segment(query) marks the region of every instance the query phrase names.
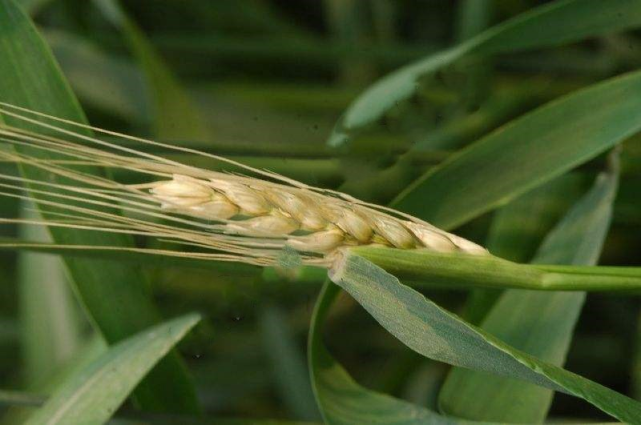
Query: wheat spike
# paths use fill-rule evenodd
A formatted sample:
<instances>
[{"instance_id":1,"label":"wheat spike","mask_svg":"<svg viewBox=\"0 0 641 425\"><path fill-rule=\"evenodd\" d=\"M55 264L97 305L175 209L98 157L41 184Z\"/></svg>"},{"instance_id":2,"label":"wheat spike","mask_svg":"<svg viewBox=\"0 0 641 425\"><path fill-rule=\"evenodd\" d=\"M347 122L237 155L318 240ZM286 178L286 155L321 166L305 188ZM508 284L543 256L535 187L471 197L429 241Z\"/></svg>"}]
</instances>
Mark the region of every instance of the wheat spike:
<instances>
[{"instance_id":1,"label":"wheat spike","mask_svg":"<svg viewBox=\"0 0 641 425\"><path fill-rule=\"evenodd\" d=\"M326 254L340 247L354 245L380 244L402 249L427 248L444 252L461 251L474 254L486 252L483 248L464 239L416 221L403 220L355 203L293 187L288 187L256 179L246 179L223 175L207 180L197 179L182 175L174 175L172 180L153 183L150 192L165 210L180 214L190 215L224 223L218 228L225 233L258 238L285 238L287 245L299 251ZM309 232L302 236L294 234L299 231Z\"/></svg>"},{"instance_id":2,"label":"wheat spike","mask_svg":"<svg viewBox=\"0 0 641 425\"><path fill-rule=\"evenodd\" d=\"M0 103L0 113L38 128L43 131L25 131L0 123L0 143L16 146L26 146L47 152L55 152L60 159L46 161L10 150L0 150L0 159L45 171L52 176L47 182L0 174L0 196L27 197L16 193L26 183L40 204L48 207L48 218L37 224L86 230L127 233L152 237L198 248L202 252L188 254L213 260L238 261L260 265L275 265L283 249L287 247L299 252L304 263L328 267L334 251L352 246L377 244L400 249L429 249L441 252L462 252L482 255L488 253L485 249L469 241L439 229L417 218L386 208L366 203L342 193L313 187L263 170L258 170L218 156L85 126L6 104ZM89 136L75 130L83 128L148 145L204 156L241 167L248 175L243 176L205 170ZM85 173L75 166L80 164L122 169L142 175L147 182L135 185L123 183ZM4 219L3 222L21 222L16 219ZM177 248L174 255L186 255Z\"/></svg>"}]
</instances>

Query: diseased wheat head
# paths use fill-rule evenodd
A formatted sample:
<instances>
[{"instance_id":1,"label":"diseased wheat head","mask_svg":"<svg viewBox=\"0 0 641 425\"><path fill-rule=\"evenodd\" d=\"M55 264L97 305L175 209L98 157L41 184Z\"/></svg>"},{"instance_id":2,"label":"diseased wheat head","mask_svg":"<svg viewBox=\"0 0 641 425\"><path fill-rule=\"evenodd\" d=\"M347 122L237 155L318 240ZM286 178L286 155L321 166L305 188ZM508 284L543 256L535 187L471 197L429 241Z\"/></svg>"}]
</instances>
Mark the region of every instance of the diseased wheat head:
<instances>
[{"instance_id":1,"label":"diseased wheat head","mask_svg":"<svg viewBox=\"0 0 641 425\"><path fill-rule=\"evenodd\" d=\"M0 114L23 127L27 125L31 130L23 130L14 125L0 124L0 143L16 149L0 149L0 160L17 164L25 169L37 171L38 178L31 178L32 173L26 173L23 177L0 173L0 195L24 199L35 198L43 212L43 220L0 219L1 222L21 223L144 236L172 242L169 249L120 248L162 255L182 256L223 261L235 261L265 266L276 265L285 247L297 251L306 265L330 266L333 252L350 246L375 244L402 249L427 249L443 252L461 251L472 254L486 254L485 249L469 241L439 229L421 220L394 210L364 202L339 192L313 187L267 171L256 169L222 157L190 149L119 134L67 121L0 102ZM151 154L144 148L162 148L206 157L242 168L244 175L217 172L194 167ZM92 166L136 172L139 184L127 184L87 171ZM100 134L139 144L139 148L95 138L92 134ZM20 192L26 185L29 195Z\"/></svg>"}]
</instances>

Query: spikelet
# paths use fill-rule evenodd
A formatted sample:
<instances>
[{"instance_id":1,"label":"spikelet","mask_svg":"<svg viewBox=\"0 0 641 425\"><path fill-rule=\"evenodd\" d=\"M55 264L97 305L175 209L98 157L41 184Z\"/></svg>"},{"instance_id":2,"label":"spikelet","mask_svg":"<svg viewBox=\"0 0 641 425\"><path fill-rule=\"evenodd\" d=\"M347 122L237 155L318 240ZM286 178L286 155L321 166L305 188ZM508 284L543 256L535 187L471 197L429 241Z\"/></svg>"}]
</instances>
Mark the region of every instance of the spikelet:
<instances>
[{"instance_id":1,"label":"spikelet","mask_svg":"<svg viewBox=\"0 0 641 425\"><path fill-rule=\"evenodd\" d=\"M175 242L179 247L162 254L183 256L180 247L186 244L199 251L187 253L198 258L264 265L276 265L281 251L287 247L298 251L305 264L328 266L335 250L358 245L382 245L400 249L428 249L441 252L462 252L481 255L488 253L485 249L469 241L439 229L417 218L386 208L366 203L341 193L308 186L279 175L249 167L225 158L184 148L118 134L62 120L0 102L0 113L22 121L43 131L25 131L0 123L0 143L16 146L26 145L47 152L55 152L61 160L48 161L0 148L0 160L38 168L63 180L38 181L7 175L0 175L1 196L26 197L18 192L24 183L29 184L31 193L49 210L46 220L32 224L141 235ZM207 157L242 168L248 176L240 176L196 168L138 150L84 135L80 132L83 128L148 145ZM141 175L146 183L131 185L81 172L78 164L126 170ZM3 222L20 222L14 218Z\"/></svg>"}]
</instances>

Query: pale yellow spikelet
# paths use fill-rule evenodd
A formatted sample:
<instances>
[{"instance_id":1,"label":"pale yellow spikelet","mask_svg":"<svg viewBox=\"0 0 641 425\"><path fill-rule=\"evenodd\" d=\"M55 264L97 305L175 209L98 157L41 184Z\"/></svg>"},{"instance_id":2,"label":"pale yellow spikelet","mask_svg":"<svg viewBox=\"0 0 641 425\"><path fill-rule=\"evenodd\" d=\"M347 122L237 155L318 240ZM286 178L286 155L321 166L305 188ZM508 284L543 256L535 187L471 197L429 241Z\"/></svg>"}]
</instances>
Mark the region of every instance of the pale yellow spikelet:
<instances>
[{"instance_id":1,"label":"pale yellow spikelet","mask_svg":"<svg viewBox=\"0 0 641 425\"><path fill-rule=\"evenodd\" d=\"M352 211L350 206L335 204L332 202L328 202L320 206L321 214L330 222L345 232L348 236L353 238L360 243L363 244L367 243L373 235L373 229L363 218L353 211Z\"/></svg>"},{"instance_id":2,"label":"pale yellow spikelet","mask_svg":"<svg viewBox=\"0 0 641 425\"><path fill-rule=\"evenodd\" d=\"M230 222L224 226L225 233L236 234L255 237L281 237L289 234L297 230L300 227L296 221L279 214L269 214L271 215L260 216L244 220Z\"/></svg>"},{"instance_id":3,"label":"pale yellow spikelet","mask_svg":"<svg viewBox=\"0 0 641 425\"><path fill-rule=\"evenodd\" d=\"M472 254L488 253L485 249L469 241L438 229L432 226L405 220L404 224L420 241L424 247L440 252L451 252L460 251ZM465 244L460 242L465 240Z\"/></svg>"},{"instance_id":4,"label":"pale yellow spikelet","mask_svg":"<svg viewBox=\"0 0 641 425\"><path fill-rule=\"evenodd\" d=\"M254 179L242 179L232 176L221 175L209 182L176 175L170 181L156 183L150 192L160 203L167 202L170 197L178 197L185 207L172 209L177 213L192 214L199 206L193 202L197 199L203 200L203 205L208 205L210 196L220 196L225 198L224 202L235 206L236 216L228 216L218 228L227 234L246 236L256 238L279 238L285 240L285 244L301 252L326 254L338 248L353 245L385 245L402 249L425 248L441 252L451 252L460 251L473 254L482 254L487 251L476 244L420 221L403 220L366 206L310 191L296 188L287 188L275 183ZM180 198L174 191L184 186L187 192ZM217 220L222 219L217 214L207 217L205 213L202 217ZM302 230L305 234L294 234ZM208 190L212 192L205 196Z\"/></svg>"},{"instance_id":5,"label":"pale yellow spikelet","mask_svg":"<svg viewBox=\"0 0 641 425\"><path fill-rule=\"evenodd\" d=\"M172 180L165 182L158 182L155 186L150 189L150 193L161 202L161 208L169 210L205 218L214 219L227 219L239 213L239 207L230 201L225 196L221 195L216 192L204 182L197 179L186 176L175 174Z\"/></svg>"},{"instance_id":6,"label":"pale yellow spikelet","mask_svg":"<svg viewBox=\"0 0 641 425\"><path fill-rule=\"evenodd\" d=\"M214 199L199 205L194 205L189 209L192 215L203 218L224 220L239 214L239 208L225 198L214 195Z\"/></svg>"},{"instance_id":7,"label":"pale yellow spikelet","mask_svg":"<svg viewBox=\"0 0 641 425\"><path fill-rule=\"evenodd\" d=\"M413 235L409 229L396 219L377 213L372 213L365 219L369 222L376 234L380 236L382 240L397 248L404 249L411 249L417 247L417 240L415 235Z\"/></svg>"},{"instance_id":8,"label":"pale yellow spikelet","mask_svg":"<svg viewBox=\"0 0 641 425\"><path fill-rule=\"evenodd\" d=\"M269 213L272 208L271 204L259 193L246 185L232 181L227 181L220 179L210 179L212 187L223 194L233 203L238 206L241 212L251 216L258 215L263 215Z\"/></svg>"},{"instance_id":9,"label":"pale yellow spikelet","mask_svg":"<svg viewBox=\"0 0 641 425\"><path fill-rule=\"evenodd\" d=\"M343 231L337 228L318 232L303 236L293 236L287 239L287 245L298 251L325 254L333 251L340 247L345 246L345 235Z\"/></svg>"},{"instance_id":10,"label":"pale yellow spikelet","mask_svg":"<svg viewBox=\"0 0 641 425\"><path fill-rule=\"evenodd\" d=\"M279 188L271 188L263 192L264 196L274 204L279 206L280 209L299 222L301 230L316 231L326 228L329 223L321 214L319 207L311 197L300 194L296 195Z\"/></svg>"},{"instance_id":11,"label":"pale yellow spikelet","mask_svg":"<svg viewBox=\"0 0 641 425\"><path fill-rule=\"evenodd\" d=\"M154 187L150 191L161 203L162 208L174 208L178 209L185 208L190 208L196 206L200 206L213 200L214 191L209 187L198 180L184 175L174 175L172 180L165 182L160 182Z\"/></svg>"},{"instance_id":12,"label":"pale yellow spikelet","mask_svg":"<svg viewBox=\"0 0 641 425\"><path fill-rule=\"evenodd\" d=\"M453 241L459 250L471 254L487 254L487 250L483 247L468 240L454 234L448 233L448 236L451 241Z\"/></svg>"}]
</instances>

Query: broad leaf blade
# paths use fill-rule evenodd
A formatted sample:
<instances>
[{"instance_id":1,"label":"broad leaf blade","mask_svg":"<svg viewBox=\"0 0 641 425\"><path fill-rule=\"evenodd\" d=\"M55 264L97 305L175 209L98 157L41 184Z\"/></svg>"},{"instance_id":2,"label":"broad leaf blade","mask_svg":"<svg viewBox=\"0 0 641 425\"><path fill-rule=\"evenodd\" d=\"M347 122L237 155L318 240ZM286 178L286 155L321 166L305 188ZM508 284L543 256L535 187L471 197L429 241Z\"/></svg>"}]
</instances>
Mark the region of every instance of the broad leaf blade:
<instances>
[{"instance_id":1,"label":"broad leaf blade","mask_svg":"<svg viewBox=\"0 0 641 425\"><path fill-rule=\"evenodd\" d=\"M453 228L496 207L592 158L637 132L641 129L641 72L634 72L587 88L548 104L514 121L463 150L416 181L400 194L393 204L397 208L420 217L442 228ZM482 191L477 185L482 181Z\"/></svg>"},{"instance_id":2,"label":"broad leaf blade","mask_svg":"<svg viewBox=\"0 0 641 425\"><path fill-rule=\"evenodd\" d=\"M331 355L322 342L322 326L326 321L331 305L340 291L338 287L328 282L321 291L313 314L308 343L308 354L310 374L318 406L326 423L333 425L375 424L416 425L428 423L439 424L464 424L469 422L442 417L422 407L365 388L359 385Z\"/></svg>"},{"instance_id":3,"label":"broad leaf blade","mask_svg":"<svg viewBox=\"0 0 641 425\"><path fill-rule=\"evenodd\" d=\"M503 294L483 324L481 328L505 342L540 359L559 366L563 365L585 297L584 293L544 293L529 291L510 290ZM456 368L449 375L440 395L440 407L449 414L470 419L528 423L538 423L544 421L551 404L553 393L549 390L480 372ZM598 258L609 226L618 177L615 171L600 176L592 190L583 197L546 238L533 262L550 264L577 264L594 265Z\"/></svg>"},{"instance_id":4,"label":"broad leaf blade","mask_svg":"<svg viewBox=\"0 0 641 425\"><path fill-rule=\"evenodd\" d=\"M27 423L31 425L44 424L59 424L72 425L99 424L107 421L149 370L181 340L184 336L200 319L198 315L192 314L163 323L129 338L112 347L92 363L80 374L57 389L47 403L34 414Z\"/></svg>"},{"instance_id":5,"label":"broad leaf blade","mask_svg":"<svg viewBox=\"0 0 641 425\"><path fill-rule=\"evenodd\" d=\"M483 331L463 321L453 314L441 308L416 291L400 283L398 279L363 258L346 252L332 274L332 280L348 292L388 331L413 350L429 358L457 366L489 372L499 375L528 381L537 385L563 392L582 398L619 420L638 423L641 416L641 403L593 382L515 349Z\"/></svg>"}]
</instances>

